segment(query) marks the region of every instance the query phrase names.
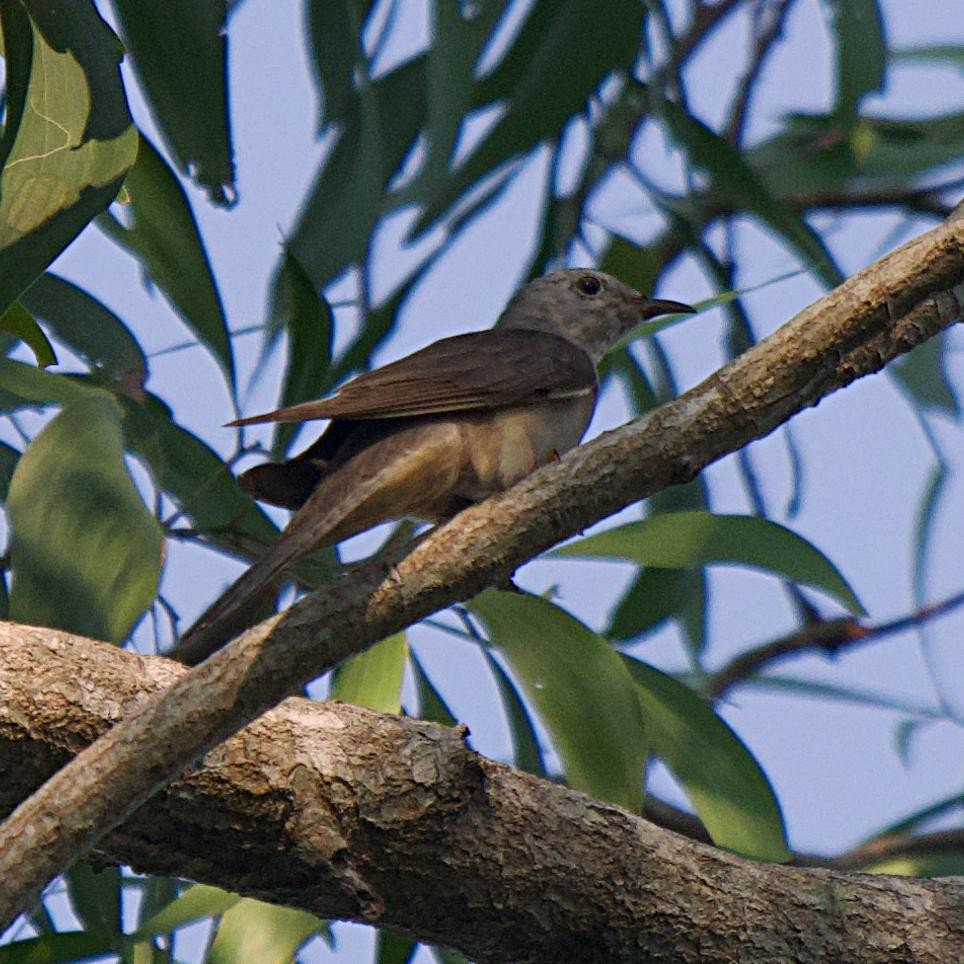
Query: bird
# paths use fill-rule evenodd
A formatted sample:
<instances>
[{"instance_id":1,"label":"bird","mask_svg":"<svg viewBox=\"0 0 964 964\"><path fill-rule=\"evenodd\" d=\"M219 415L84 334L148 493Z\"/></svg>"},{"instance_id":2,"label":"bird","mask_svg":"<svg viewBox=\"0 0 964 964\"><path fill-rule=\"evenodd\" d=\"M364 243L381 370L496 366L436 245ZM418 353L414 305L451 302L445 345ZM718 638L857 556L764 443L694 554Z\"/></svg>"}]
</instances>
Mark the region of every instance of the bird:
<instances>
[{"instance_id":1,"label":"bird","mask_svg":"<svg viewBox=\"0 0 964 964\"><path fill-rule=\"evenodd\" d=\"M536 278L515 293L492 329L444 338L401 359L355 377L330 396L230 422L229 427L269 423L297 423L328 419L327 430L302 453L289 460L258 465L239 476L240 486L257 500L295 511L275 543L204 612L177 644L174 655L186 662L200 662L242 628L243 619L277 587L286 570L307 555L381 523L408 517L438 524L465 508L508 488L539 467L578 445L590 422L598 395L597 367L604 354L636 324L660 315L695 312L689 304L649 297L599 269L564 269Z\"/></svg>"}]
</instances>

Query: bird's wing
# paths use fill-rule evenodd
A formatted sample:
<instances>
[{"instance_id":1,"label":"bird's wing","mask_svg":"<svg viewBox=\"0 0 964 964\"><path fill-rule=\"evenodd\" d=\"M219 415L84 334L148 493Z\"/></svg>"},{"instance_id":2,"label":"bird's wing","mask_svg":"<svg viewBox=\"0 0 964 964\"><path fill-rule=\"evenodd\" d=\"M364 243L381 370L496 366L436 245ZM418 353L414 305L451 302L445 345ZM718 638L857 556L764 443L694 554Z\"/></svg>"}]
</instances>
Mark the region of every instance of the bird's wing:
<instances>
[{"instance_id":1,"label":"bird's wing","mask_svg":"<svg viewBox=\"0 0 964 964\"><path fill-rule=\"evenodd\" d=\"M549 333L523 329L498 329L445 338L407 357L349 381L333 397L299 404L229 423L233 426L270 422L299 422L317 419L389 419L494 409L583 395L594 390L597 381L590 356L564 338Z\"/></svg>"}]
</instances>

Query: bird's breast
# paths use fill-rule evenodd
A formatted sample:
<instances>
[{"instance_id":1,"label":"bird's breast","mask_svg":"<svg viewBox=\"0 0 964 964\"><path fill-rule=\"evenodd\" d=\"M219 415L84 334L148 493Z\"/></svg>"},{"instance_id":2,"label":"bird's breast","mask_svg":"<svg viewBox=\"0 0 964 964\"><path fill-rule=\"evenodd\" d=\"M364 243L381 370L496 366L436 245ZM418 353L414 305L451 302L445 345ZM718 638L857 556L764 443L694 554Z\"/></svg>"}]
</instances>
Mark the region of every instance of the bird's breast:
<instances>
[{"instance_id":1,"label":"bird's breast","mask_svg":"<svg viewBox=\"0 0 964 964\"><path fill-rule=\"evenodd\" d=\"M463 422L464 467L457 484L457 496L474 502L506 489L533 471L577 445L588 427L595 404L595 391L588 391L582 396L482 414Z\"/></svg>"}]
</instances>

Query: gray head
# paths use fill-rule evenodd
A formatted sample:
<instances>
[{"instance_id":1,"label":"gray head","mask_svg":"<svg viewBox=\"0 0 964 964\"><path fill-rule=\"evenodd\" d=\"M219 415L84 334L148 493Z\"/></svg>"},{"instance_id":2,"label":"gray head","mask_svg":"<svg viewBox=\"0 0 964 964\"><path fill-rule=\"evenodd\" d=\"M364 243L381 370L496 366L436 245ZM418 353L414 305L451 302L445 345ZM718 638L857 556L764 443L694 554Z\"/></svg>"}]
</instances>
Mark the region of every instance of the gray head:
<instances>
[{"instance_id":1,"label":"gray head","mask_svg":"<svg viewBox=\"0 0 964 964\"><path fill-rule=\"evenodd\" d=\"M582 348L596 363L619 338L642 321L664 314L695 311L691 306L673 301L649 299L628 285L603 272L589 269L566 269L537 278L518 291L511 300L496 323L496 327L535 329L560 335Z\"/></svg>"}]
</instances>

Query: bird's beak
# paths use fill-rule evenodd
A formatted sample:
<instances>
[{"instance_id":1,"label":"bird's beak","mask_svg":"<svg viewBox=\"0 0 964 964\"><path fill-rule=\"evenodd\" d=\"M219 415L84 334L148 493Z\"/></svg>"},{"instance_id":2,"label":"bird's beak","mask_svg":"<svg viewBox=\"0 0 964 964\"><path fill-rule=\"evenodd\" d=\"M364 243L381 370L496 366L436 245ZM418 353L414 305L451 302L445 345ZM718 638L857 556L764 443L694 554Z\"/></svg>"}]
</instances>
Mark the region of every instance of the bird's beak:
<instances>
[{"instance_id":1,"label":"bird's beak","mask_svg":"<svg viewBox=\"0 0 964 964\"><path fill-rule=\"evenodd\" d=\"M647 320L662 315L680 313L696 313L697 309L687 304L669 300L643 298L641 304L642 316L642 320Z\"/></svg>"}]
</instances>

